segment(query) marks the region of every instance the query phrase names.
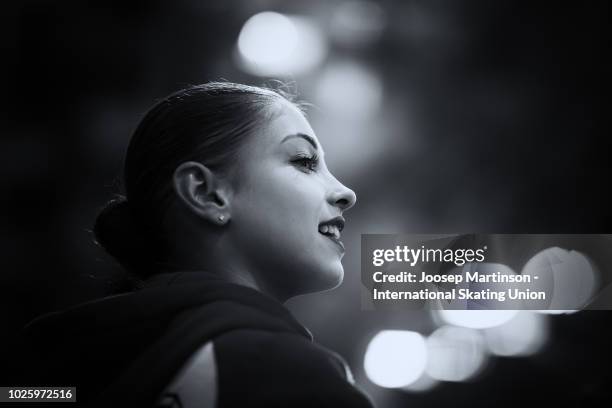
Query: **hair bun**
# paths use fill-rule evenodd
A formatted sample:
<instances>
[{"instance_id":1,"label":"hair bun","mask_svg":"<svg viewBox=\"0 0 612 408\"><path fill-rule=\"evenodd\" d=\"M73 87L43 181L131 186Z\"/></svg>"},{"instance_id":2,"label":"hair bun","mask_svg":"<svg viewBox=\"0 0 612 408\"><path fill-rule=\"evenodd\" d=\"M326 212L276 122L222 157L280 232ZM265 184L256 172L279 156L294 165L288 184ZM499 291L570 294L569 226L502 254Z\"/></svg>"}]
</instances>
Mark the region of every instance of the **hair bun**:
<instances>
[{"instance_id":1,"label":"hair bun","mask_svg":"<svg viewBox=\"0 0 612 408\"><path fill-rule=\"evenodd\" d=\"M109 202L96 218L93 230L96 242L100 245L113 257L131 272L136 272L136 270L146 265L147 261L146 255L148 247L146 240L146 234L142 231L143 227L138 224L127 200L124 196L119 196Z\"/></svg>"}]
</instances>

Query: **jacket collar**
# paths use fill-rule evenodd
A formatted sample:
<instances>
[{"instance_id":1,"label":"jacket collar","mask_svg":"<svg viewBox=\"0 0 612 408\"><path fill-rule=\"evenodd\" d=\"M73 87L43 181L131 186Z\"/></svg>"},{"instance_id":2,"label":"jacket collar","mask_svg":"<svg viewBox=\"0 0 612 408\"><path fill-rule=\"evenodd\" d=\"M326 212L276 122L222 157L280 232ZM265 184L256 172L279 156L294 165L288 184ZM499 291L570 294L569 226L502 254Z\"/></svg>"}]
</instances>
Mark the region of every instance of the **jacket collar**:
<instances>
[{"instance_id":1,"label":"jacket collar","mask_svg":"<svg viewBox=\"0 0 612 408\"><path fill-rule=\"evenodd\" d=\"M255 289L246 286L228 282L218 275L210 271L198 270L185 270L173 272L162 272L154 274L144 281L140 291L147 291L148 289L161 290L166 287L170 289L176 289L183 287L198 285L212 285L226 288L227 292L227 299L241 302L246 301L251 304L256 303L271 313L282 318L298 332L312 341L313 337L312 333L305 327L297 321L290 311L282 304L272 297Z\"/></svg>"}]
</instances>

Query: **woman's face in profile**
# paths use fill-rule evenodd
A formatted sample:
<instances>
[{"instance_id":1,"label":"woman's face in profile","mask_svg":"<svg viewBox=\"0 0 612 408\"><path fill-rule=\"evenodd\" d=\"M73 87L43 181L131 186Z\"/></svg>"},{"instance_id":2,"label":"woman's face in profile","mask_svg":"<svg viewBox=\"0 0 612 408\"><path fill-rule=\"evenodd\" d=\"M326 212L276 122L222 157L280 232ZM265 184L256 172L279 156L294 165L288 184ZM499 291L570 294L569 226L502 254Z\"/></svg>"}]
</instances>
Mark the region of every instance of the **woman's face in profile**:
<instances>
[{"instance_id":1,"label":"woman's face in profile","mask_svg":"<svg viewBox=\"0 0 612 408\"><path fill-rule=\"evenodd\" d=\"M340 231L343 227L341 216L343 212L354 205L356 198L354 192L338 181L327 168L322 147L309 123L298 109L289 103L283 102L280 115L276 116L254 135L241 150L236 168L239 180L236 184L231 203L231 225L226 234L244 265L260 274L257 278L270 285L269 289L284 297L336 287L342 280L343 270L341 262L344 252Z\"/></svg>"}]
</instances>

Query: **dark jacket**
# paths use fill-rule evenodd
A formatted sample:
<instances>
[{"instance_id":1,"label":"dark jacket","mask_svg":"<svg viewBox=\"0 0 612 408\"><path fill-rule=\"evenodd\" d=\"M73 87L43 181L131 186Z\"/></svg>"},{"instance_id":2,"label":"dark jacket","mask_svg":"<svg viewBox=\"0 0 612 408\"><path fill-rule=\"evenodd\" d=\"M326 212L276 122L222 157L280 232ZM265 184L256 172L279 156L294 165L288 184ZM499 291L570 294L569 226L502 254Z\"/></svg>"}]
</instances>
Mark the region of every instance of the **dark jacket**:
<instances>
[{"instance_id":1,"label":"dark jacket","mask_svg":"<svg viewBox=\"0 0 612 408\"><path fill-rule=\"evenodd\" d=\"M143 289L86 303L62 312L51 313L38 318L27 326L22 343L24 376L22 383L30 385L76 386L78 405L147 407L166 406L174 407L189 406L194 401L184 401L194 389L217 407L371 407L369 399L351 384L347 366L339 356L313 343L311 335L279 302L255 290L222 281L205 272L179 272L156 275Z\"/></svg>"}]
</instances>

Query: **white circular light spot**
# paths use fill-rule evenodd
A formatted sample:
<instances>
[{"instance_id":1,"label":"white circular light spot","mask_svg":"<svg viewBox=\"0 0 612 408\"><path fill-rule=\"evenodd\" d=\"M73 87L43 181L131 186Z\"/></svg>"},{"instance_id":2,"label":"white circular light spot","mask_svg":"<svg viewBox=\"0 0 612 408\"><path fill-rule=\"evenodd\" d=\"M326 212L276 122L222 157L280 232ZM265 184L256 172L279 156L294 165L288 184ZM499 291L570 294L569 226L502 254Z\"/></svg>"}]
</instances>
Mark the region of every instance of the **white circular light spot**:
<instances>
[{"instance_id":1,"label":"white circular light spot","mask_svg":"<svg viewBox=\"0 0 612 408\"><path fill-rule=\"evenodd\" d=\"M511 319L519 312L515 309L521 308L521 304L506 297L503 302L492 299L482 299L472 300L456 299L448 303L440 302L436 305L442 309L437 311L438 316L446 323L473 329L482 329L502 325ZM468 283L465 274L478 272L482 275L494 274L507 275L516 275L512 269L505 265L497 263L467 263L462 267L454 268L449 274L463 275L464 279L456 288L468 289L475 293L486 292L490 293L505 292L509 284L496 282L481 283L477 282ZM506 309L492 310L502 306L508 308L513 306L512 310Z\"/></svg>"},{"instance_id":2,"label":"white circular light spot","mask_svg":"<svg viewBox=\"0 0 612 408\"><path fill-rule=\"evenodd\" d=\"M364 359L365 372L370 380L381 387L392 388L404 387L418 380L424 372L427 359L427 352L424 337L418 333L410 331L386 330L378 333L369 343Z\"/></svg>"},{"instance_id":3,"label":"white circular light spot","mask_svg":"<svg viewBox=\"0 0 612 408\"><path fill-rule=\"evenodd\" d=\"M477 374L483 366L487 356L482 337L478 332L470 329L450 326L443 326L430 335L427 340L428 359L426 371L429 376L435 379L443 381L464 381Z\"/></svg>"},{"instance_id":4,"label":"white circular light spot","mask_svg":"<svg viewBox=\"0 0 612 408\"><path fill-rule=\"evenodd\" d=\"M347 61L332 64L321 75L315 90L315 100L317 105L330 114L345 118L354 118L361 119L366 118L377 112L382 103L383 91L382 82L375 74L359 64Z\"/></svg>"},{"instance_id":5,"label":"white circular light spot","mask_svg":"<svg viewBox=\"0 0 612 408\"><path fill-rule=\"evenodd\" d=\"M547 336L546 316L534 312L526 311L520 311L518 314L505 324L494 328L485 329L483 333L488 349L494 354L501 356L527 356L538 352L545 343Z\"/></svg>"},{"instance_id":6,"label":"white circular light spot","mask_svg":"<svg viewBox=\"0 0 612 408\"><path fill-rule=\"evenodd\" d=\"M436 380L430 377L427 373L423 373L421 377L412 383L408 385L400 388L401 390L412 393L423 393L429 391L434 388L440 383Z\"/></svg>"},{"instance_id":7,"label":"white circular light spot","mask_svg":"<svg viewBox=\"0 0 612 408\"><path fill-rule=\"evenodd\" d=\"M308 71L320 63L326 55L327 45L320 29L306 17L288 16L274 12L262 12L251 17L244 25L238 37L238 48L240 60L240 66L249 73L262 76L289 74L298 74Z\"/></svg>"},{"instance_id":8,"label":"white circular light spot","mask_svg":"<svg viewBox=\"0 0 612 408\"><path fill-rule=\"evenodd\" d=\"M558 247L551 247L540 252L530 259L524 267L522 273L538 277L533 290L542 290L550 294L548 306L539 311L550 314L571 313L579 310L588 303L596 290L598 277L592 265L587 257L581 253L573 250L569 251Z\"/></svg>"},{"instance_id":9,"label":"white circular light spot","mask_svg":"<svg viewBox=\"0 0 612 408\"><path fill-rule=\"evenodd\" d=\"M514 317L519 312L515 310L439 310L438 312L441 318L447 323L458 326L475 329L480 329L493 327L502 325Z\"/></svg>"}]
</instances>

